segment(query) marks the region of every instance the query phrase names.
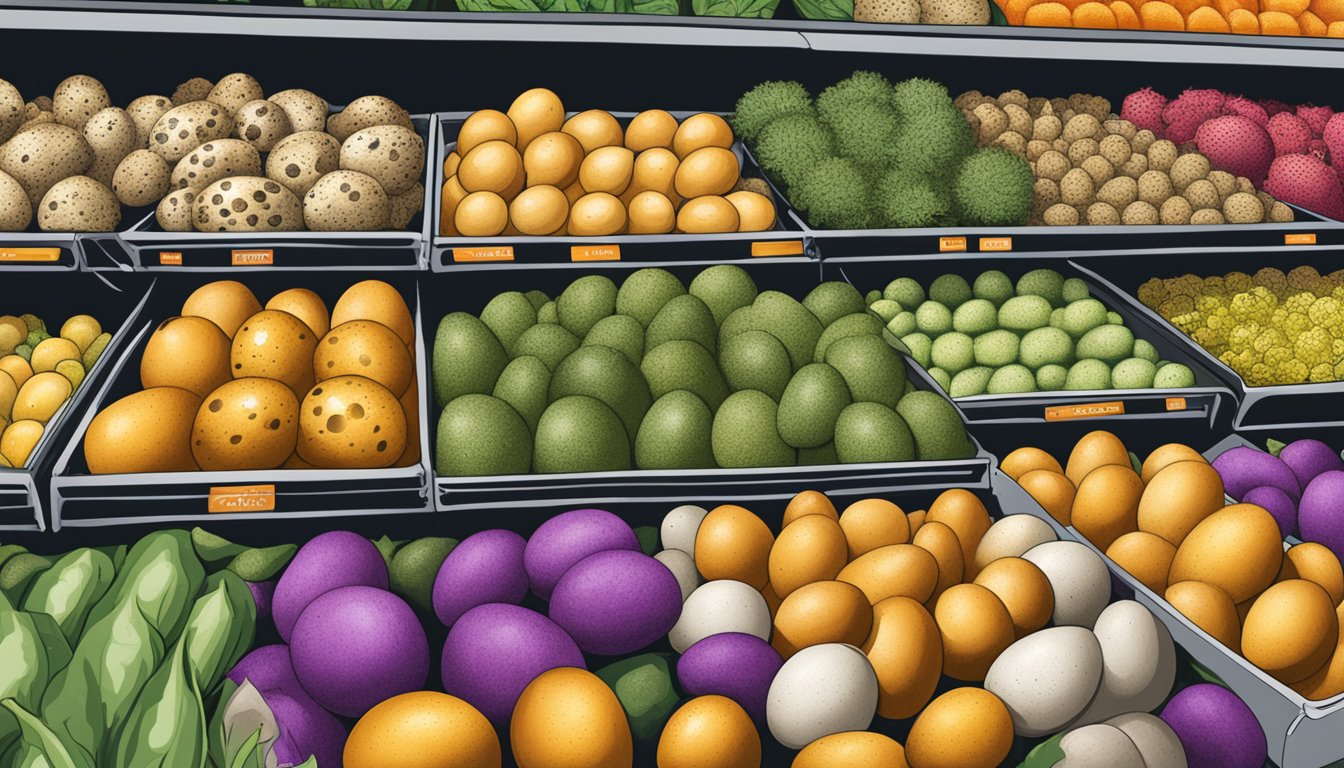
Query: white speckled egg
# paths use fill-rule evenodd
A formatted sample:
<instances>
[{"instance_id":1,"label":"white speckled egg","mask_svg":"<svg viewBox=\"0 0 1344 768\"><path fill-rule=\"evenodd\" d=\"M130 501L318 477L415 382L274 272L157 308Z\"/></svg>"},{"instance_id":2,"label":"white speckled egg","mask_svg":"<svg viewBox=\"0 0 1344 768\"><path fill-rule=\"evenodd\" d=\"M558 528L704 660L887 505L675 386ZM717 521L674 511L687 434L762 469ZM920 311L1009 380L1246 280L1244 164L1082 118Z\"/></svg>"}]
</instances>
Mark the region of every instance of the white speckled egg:
<instances>
[{"instance_id":1,"label":"white speckled egg","mask_svg":"<svg viewBox=\"0 0 1344 768\"><path fill-rule=\"evenodd\" d=\"M1070 730L1061 740L1059 745L1065 756L1053 768L1146 768L1144 760L1138 749L1124 732L1112 725L1096 724Z\"/></svg>"},{"instance_id":2,"label":"white speckled egg","mask_svg":"<svg viewBox=\"0 0 1344 768\"><path fill-rule=\"evenodd\" d=\"M828 643L804 648L789 658L774 677L767 696L766 710L768 727L775 739L788 748L797 750L818 739L835 733L866 730L875 716L878 697L878 682L872 666L860 650L848 644Z\"/></svg>"},{"instance_id":3,"label":"white speckled egg","mask_svg":"<svg viewBox=\"0 0 1344 768\"><path fill-rule=\"evenodd\" d=\"M309 230L316 231L369 231L386 229L390 220L390 204L385 192L377 181L368 175L354 171L340 170L323 175L310 189L303 199L303 218Z\"/></svg>"},{"instance_id":4,"label":"white speckled egg","mask_svg":"<svg viewBox=\"0 0 1344 768\"><path fill-rule=\"evenodd\" d=\"M175 163L184 157L193 149L208 141L218 140L229 136L233 130L232 112L210 101L195 101L176 106L163 114L150 131L148 148L163 156L169 163Z\"/></svg>"},{"instance_id":5,"label":"white speckled egg","mask_svg":"<svg viewBox=\"0 0 1344 768\"><path fill-rule=\"evenodd\" d=\"M1016 641L995 660L986 676L984 687L1004 701L1013 719L1015 734L1034 737L1052 734L1071 722L1086 709L1098 689L1102 677L1103 661L1101 647L1092 632L1082 627L1064 626L1044 629Z\"/></svg>"},{"instance_id":6,"label":"white speckled egg","mask_svg":"<svg viewBox=\"0 0 1344 768\"><path fill-rule=\"evenodd\" d=\"M653 556L671 571L676 578L681 591L683 604L695 590L701 585L702 580L691 557L683 551L676 549L664 549Z\"/></svg>"},{"instance_id":7,"label":"white speckled egg","mask_svg":"<svg viewBox=\"0 0 1344 768\"><path fill-rule=\"evenodd\" d=\"M1054 541L1040 544L1027 551L1022 557L1038 566L1045 574L1051 585L1055 600L1052 619L1056 626L1070 625L1091 628L1110 600L1111 578L1104 561L1095 553L1083 544L1067 541Z\"/></svg>"},{"instance_id":8,"label":"white speckled egg","mask_svg":"<svg viewBox=\"0 0 1344 768\"><path fill-rule=\"evenodd\" d=\"M329 110L328 102L309 90L300 89L288 89L271 95L268 100L277 105L286 113L294 132L323 131Z\"/></svg>"},{"instance_id":9,"label":"white speckled egg","mask_svg":"<svg viewBox=\"0 0 1344 768\"><path fill-rule=\"evenodd\" d=\"M1153 711L1166 699L1174 683L1176 670L1176 655L1173 641L1168 631L1145 606L1131 600L1123 600L1108 606L1099 616L1093 629L1102 650L1104 670L1100 687L1095 698L1076 723L1083 724L1100 722L1123 713Z\"/></svg>"},{"instance_id":10,"label":"white speckled egg","mask_svg":"<svg viewBox=\"0 0 1344 768\"><path fill-rule=\"evenodd\" d=\"M150 94L138 97L125 108L136 128L136 148L141 149L147 149L153 126L164 113L173 108L173 102L166 96Z\"/></svg>"},{"instance_id":11,"label":"white speckled egg","mask_svg":"<svg viewBox=\"0 0 1344 768\"><path fill-rule=\"evenodd\" d=\"M205 142L192 150L173 167L170 180L172 189L202 189L219 180L235 176L260 176L262 167L259 152L244 140L227 138Z\"/></svg>"},{"instance_id":12,"label":"white speckled egg","mask_svg":"<svg viewBox=\"0 0 1344 768\"><path fill-rule=\"evenodd\" d=\"M670 644L679 654L700 640L715 634L734 632L749 634L769 641L772 621L768 605L760 592L743 582L722 579L708 582L695 589L685 601L679 619L668 634Z\"/></svg>"},{"instance_id":13,"label":"white speckled egg","mask_svg":"<svg viewBox=\"0 0 1344 768\"><path fill-rule=\"evenodd\" d=\"M125 205L133 207L153 205L162 198L169 188L170 170L168 163L159 155L146 149L138 149L127 155L118 165L113 173L111 188L119 200Z\"/></svg>"},{"instance_id":14,"label":"white speckled egg","mask_svg":"<svg viewBox=\"0 0 1344 768\"><path fill-rule=\"evenodd\" d=\"M235 134L261 152L268 152L281 140L292 133L293 129L286 113L280 106L265 100L257 99L246 103L234 113Z\"/></svg>"},{"instance_id":15,"label":"white speckled egg","mask_svg":"<svg viewBox=\"0 0 1344 768\"><path fill-rule=\"evenodd\" d=\"M44 231L77 232L108 232L116 229L121 219L121 210L119 202L111 190L98 181L86 176L72 176L58 182L47 191L37 210L39 228Z\"/></svg>"},{"instance_id":16,"label":"white speckled egg","mask_svg":"<svg viewBox=\"0 0 1344 768\"><path fill-rule=\"evenodd\" d=\"M1183 748L1177 735L1167 723L1160 718L1144 712L1133 712L1110 719L1105 723L1119 729L1126 734L1135 745L1142 756L1145 768L1187 768L1188 763Z\"/></svg>"},{"instance_id":17,"label":"white speckled egg","mask_svg":"<svg viewBox=\"0 0 1344 768\"><path fill-rule=\"evenodd\" d=\"M975 554L975 560L977 571L981 570L994 560L1006 557L1020 557L1027 551L1038 544L1055 541L1058 537L1048 523L1037 517L1027 514L1016 514L1007 516L993 523L981 539Z\"/></svg>"},{"instance_id":18,"label":"white speckled egg","mask_svg":"<svg viewBox=\"0 0 1344 768\"><path fill-rule=\"evenodd\" d=\"M694 505L681 505L671 510L662 520L660 531L661 542L664 548L681 550L694 558L694 545L699 526L708 513L704 508Z\"/></svg>"},{"instance_id":19,"label":"white speckled egg","mask_svg":"<svg viewBox=\"0 0 1344 768\"><path fill-rule=\"evenodd\" d=\"M206 99L225 108L231 116L245 104L251 101L263 99L265 94L258 81L253 77L245 73L231 73L219 79L211 89Z\"/></svg>"}]
</instances>

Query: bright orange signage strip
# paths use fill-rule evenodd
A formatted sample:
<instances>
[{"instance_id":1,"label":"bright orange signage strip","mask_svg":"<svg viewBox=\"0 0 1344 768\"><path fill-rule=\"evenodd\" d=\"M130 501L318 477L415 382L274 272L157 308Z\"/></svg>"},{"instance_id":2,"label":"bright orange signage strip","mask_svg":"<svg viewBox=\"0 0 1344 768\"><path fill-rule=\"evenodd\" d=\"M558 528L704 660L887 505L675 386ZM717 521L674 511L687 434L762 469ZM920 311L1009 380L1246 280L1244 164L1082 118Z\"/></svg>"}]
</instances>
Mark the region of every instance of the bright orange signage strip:
<instances>
[{"instance_id":1,"label":"bright orange signage strip","mask_svg":"<svg viewBox=\"0 0 1344 768\"><path fill-rule=\"evenodd\" d=\"M577 245L571 247L571 261L577 262L600 261L621 261L620 245L613 244L611 245Z\"/></svg>"},{"instance_id":2,"label":"bright orange signage strip","mask_svg":"<svg viewBox=\"0 0 1344 768\"><path fill-rule=\"evenodd\" d=\"M208 501L208 513L237 513L274 511L276 506L274 485L211 487Z\"/></svg>"},{"instance_id":3,"label":"bright orange signage strip","mask_svg":"<svg viewBox=\"0 0 1344 768\"><path fill-rule=\"evenodd\" d=\"M0 262L56 262L60 260L61 248L10 248L0 247Z\"/></svg>"},{"instance_id":4,"label":"bright orange signage strip","mask_svg":"<svg viewBox=\"0 0 1344 768\"><path fill-rule=\"evenodd\" d=\"M803 241L799 240L783 240L781 241L763 241L753 242L751 246L751 256L756 257L766 257L781 256L804 255Z\"/></svg>"},{"instance_id":5,"label":"bright orange signage strip","mask_svg":"<svg viewBox=\"0 0 1344 768\"><path fill-rule=\"evenodd\" d=\"M983 237L979 239L979 250L983 252L1004 252L1013 250L1012 237Z\"/></svg>"},{"instance_id":6,"label":"bright orange signage strip","mask_svg":"<svg viewBox=\"0 0 1344 768\"><path fill-rule=\"evenodd\" d=\"M232 250L232 266L268 266L274 264L274 251L267 249L265 250Z\"/></svg>"},{"instance_id":7,"label":"bright orange signage strip","mask_svg":"<svg viewBox=\"0 0 1344 768\"><path fill-rule=\"evenodd\" d=\"M514 261L514 251L512 246L498 246L496 247L465 247L453 248L453 262L468 263Z\"/></svg>"},{"instance_id":8,"label":"bright orange signage strip","mask_svg":"<svg viewBox=\"0 0 1344 768\"><path fill-rule=\"evenodd\" d=\"M1109 402L1069 405L1046 407L1045 412L1045 418L1047 422L1121 415L1125 413L1124 403L1119 401Z\"/></svg>"},{"instance_id":9,"label":"bright orange signage strip","mask_svg":"<svg viewBox=\"0 0 1344 768\"><path fill-rule=\"evenodd\" d=\"M964 252L967 248L967 238L962 236L939 237L939 252Z\"/></svg>"}]
</instances>

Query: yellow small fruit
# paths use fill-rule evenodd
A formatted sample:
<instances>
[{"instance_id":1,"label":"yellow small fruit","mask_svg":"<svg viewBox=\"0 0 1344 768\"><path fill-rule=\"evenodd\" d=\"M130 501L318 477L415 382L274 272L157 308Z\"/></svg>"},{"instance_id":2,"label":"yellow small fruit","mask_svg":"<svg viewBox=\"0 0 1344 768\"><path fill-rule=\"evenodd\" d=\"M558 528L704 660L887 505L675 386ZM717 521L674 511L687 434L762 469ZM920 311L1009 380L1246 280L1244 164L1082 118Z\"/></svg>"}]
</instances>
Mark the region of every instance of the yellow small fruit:
<instances>
[{"instance_id":1,"label":"yellow small fruit","mask_svg":"<svg viewBox=\"0 0 1344 768\"><path fill-rule=\"evenodd\" d=\"M456 175L448 178L443 187L441 195L440 226L440 234L445 237L459 235L455 222L456 211L462 201L469 194L462 186Z\"/></svg>"},{"instance_id":2,"label":"yellow small fruit","mask_svg":"<svg viewBox=\"0 0 1344 768\"><path fill-rule=\"evenodd\" d=\"M621 146L623 141L623 131L618 121L608 112L601 110L587 110L571 117L564 124L561 130L577 139L586 154L606 146Z\"/></svg>"},{"instance_id":3,"label":"yellow small fruit","mask_svg":"<svg viewBox=\"0 0 1344 768\"><path fill-rule=\"evenodd\" d=\"M568 229L569 234L576 236L601 236L619 234L626 228L626 211L618 198L608 193L598 192L585 195L574 204L570 213Z\"/></svg>"},{"instance_id":4,"label":"yellow small fruit","mask_svg":"<svg viewBox=\"0 0 1344 768\"><path fill-rule=\"evenodd\" d=\"M722 117L709 113L701 113L692 116L683 121L674 134L673 149L677 156L683 159L695 151L706 147L731 148L734 141L732 129Z\"/></svg>"},{"instance_id":5,"label":"yellow small fruit","mask_svg":"<svg viewBox=\"0 0 1344 768\"><path fill-rule=\"evenodd\" d=\"M726 198L714 196L704 196L690 200L683 205L677 216L677 229L682 232L693 234L726 233L738 231L739 217L736 208Z\"/></svg>"},{"instance_id":6,"label":"yellow small fruit","mask_svg":"<svg viewBox=\"0 0 1344 768\"><path fill-rule=\"evenodd\" d=\"M44 428L41 423L31 420L23 420L11 423L0 437L0 452L12 467L20 468L24 467L31 453L44 433Z\"/></svg>"},{"instance_id":7,"label":"yellow small fruit","mask_svg":"<svg viewBox=\"0 0 1344 768\"><path fill-rule=\"evenodd\" d=\"M635 158L631 184L626 194L630 197L645 191L655 191L666 197L676 205L681 202L681 197L675 192L675 177L680 162L672 151L662 148L653 148L642 152Z\"/></svg>"},{"instance_id":8,"label":"yellow small fruit","mask_svg":"<svg viewBox=\"0 0 1344 768\"><path fill-rule=\"evenodd\" d=\"M62 374L52 371L34 374L19 391L12 410L12 417L15 421L30 420L45 424L69 398L73 389L70 381Z\"/></svg>"},{"instance_id":9,"label":"yellow small fruit","mask_svg":"<svg viewBox=\"0 0 1344 768\"><path fill-rule=\"evenodd\" d=\"M707 147L696 150L683 158L675 173L675 187L678 194L687 199L709 195L725 195L731 190L738 180L740 168L737 158L730 150L718 147Z\"/></svg>"},{"instance_id":10,"label":"yellow small fruit","mask_svg":"<svg viewBox=\"0 0 1344 768\"><path fill-rule=\"evenodd\" d=\"M102 333L102 327L96 319L88 315L76 315L66 320L62 327L59 335L75 343L81 353L88 348L94 339Z\"/></svg>"},{"instance_id":11,"label":"yellow small fruit","mask_svg":"<svg viewBox=\"0 0 1344 768\"><path fill-rule=\"evenodd\" d=\"M500 195L486 191L469 193L457 207L454 218L455 227L461 235L471 237L492 237L503 233L508 223L508 205Z\"/></svg>"},{"instance_id":12,"label":"yellow small fruit","mask_svg":"<svg viewBox=\"0 0 1344 768\"><path fill-rule=\"evenodd\" d=\"M461 161L461 156L456 149L446 156L443 165L443 171L445 178L453 176L456 174Z\"/></svg>"},{"instance_id":13,"label":"yellow small fruit","mask_svg":"<svg viewBox=\"0 0 1344 768\"><path fill-rule=\"evenodd\" d=\"M34 372L54 371L55 367L60 361L70 359L79 360L82 352L76 344L68 339L57 337L51 337L38 344L33 350L30 362Z\"/></svg>"},{"instance_id":14,"label":"yellow small fruit","mask_svg":"<svg viewBox=\"0 0 1344 768\"><path fill-rule=\"evenodd\" d=\"M513 146L503 141L493 140L479 145L465 155L458 169L457 177L464 190L471 192L487 191L503 195L511 188L523 171L522 158Z\"/></svg>"},{"instance_id":15,"label":"yellow small fruit","mask_svg":"<svg viewBox=\"0 0 1344 768\"><path fill-rule=\"evenodd\" d=\"M548 235L564 227L569 211L569 205L564 193L554 186L532 186L520 193L509 206L509 221L522 235Z\"/></svg>"},{"instance_id":16,"label":"yellow small fruit","mask_svg":"<svg viewBox=\"0 0 1344 768\"><path fill-rule=\"evenodd\" d=\"M17 386L21 387L33 373L33 369L27 360L16 354L11 354L0 358L0 370L8 374L13 380Z\"/></svg>"},{"instance_id":17,"label":"yellow small fruit","mask_svg":"<svg viewBox=\"0 0 1344 768\"><path fill-rule=\"evenodd\" d=\"M489 141L502 141L510 145L517 145L517 130L512 120L499 110L487 109L477 111L467 118L459 129L456 148L454 154L463 157L477 146ZM450 172L445 166L445 173L451 175L455 170Z\"/></svg>"},{"instance_id":18,"label":"yellow small fruit","mask_svg":"<svg viewBox=\"0 0 1344 768\"><path fill-rule=\"evenodd\" d=\"M635 116L627 127L625 137L625 146L635 152L639 152L656 147L671 149L673 145L673 140L678 128L677 120L669 113L663 110L654 109L642 112Z\"/></svg>"},{"instance_id":19,"label":"yellow small fruit","mask_svg":"<svg viewBox=\"0 0 1344 768\"><path fill-rule=\"evenodd\" d=\"M616 196L622 194L630 184L633 171L634 155L631 150L621 147L603 147L589 154L583 161L579 170L579 180L585 191L589 193L601 192Z\"/></svg>"},{"instance_id":20,"label":"yellow small fruit","mask_svg":"<svg viewBox=\"0 0 1344 768\"><path fill-rule=\"evenodd\" d=\"M580 166L584 159L585 151L578 139L568 133L552 132L537 137L527 148L522 159L528 186L548 185L563 188L572 184L578 179Z\"/></svg>"},{"instance_id":21,"label":"yellow small fruit","mask_svg":"<svg viewBox=\"0 0 1344 768\"><path fill-rule=\"evenodd\" d=\"M560 130L564 122L565 109L559 97L547 88L533 88L517 97L508 110L508 117L513 121L518 133L516 145L523 150L537 137L545 133Z\"/></svg>"},{"instance_id":22,"label":"yellow small fruit","mask_svg":"<svg viewBox=\"0 0 1344 768\"><path fill-rule=\"evenodd\" d=\"M70 382L72 389L78 389L86 375L86 371L83 365L80 361L72 360L65 360L57 364L55 372L63 376Z\"/></svg>"},{"instance_id":23,"label":"yellow small fruit","mask_svg":"<svg viewBox=\"0 0 1344 768\"><path fill-rule=\"evenodd\" d=\"M744 190L731 193L725 197L737 210L739 217L739 231L744 232L766 231L774 228L776 217L776 210L772 201L767 197L758 193Z\"/></svg>"},{"instance_id":24,"label":"yellow small fruit","mask_svg":"<svg viewBox=\"0 0 1344 768\"><path fill-rule=\"evenodd\" d=\"M638 194L629 202L629 234L664 234L672 232L676 225L676 213L672 203L668 198L656 191L645 191Z\"/></svg>"}]
</instances>

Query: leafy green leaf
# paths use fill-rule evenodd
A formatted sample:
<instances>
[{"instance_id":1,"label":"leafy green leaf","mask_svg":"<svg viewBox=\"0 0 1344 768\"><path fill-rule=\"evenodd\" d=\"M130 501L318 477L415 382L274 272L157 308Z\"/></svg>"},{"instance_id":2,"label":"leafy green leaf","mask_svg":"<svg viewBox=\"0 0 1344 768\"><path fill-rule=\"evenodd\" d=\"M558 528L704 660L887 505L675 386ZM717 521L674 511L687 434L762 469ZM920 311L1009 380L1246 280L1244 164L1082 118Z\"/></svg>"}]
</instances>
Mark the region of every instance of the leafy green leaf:
<instances>
[{"instance_id":1,"label":"leafy green leaf","mask_svg":"<svg viewBox=\"0 0 1344 768\"><path fill-rule=\"evenodd\" d=\"M257 768L270 768L277 762L271 750L280 733L279 726L273 713L258 690L245 679L242 685L233 687L227 699L223 699L211 727L212 749L219 753L218 763L222 766L251 765ZM252 733L258 735L255 743L251 739ZM233 684L229 680L226 689Z\"/></svg>"},{"instance_id":2,"label":"leafy green leaf","mask_svg":"<svg viewBox=\"0 0 1344 768\"><path fill-rule=\"evenodd\" d=\"M288 565L299 548L291 543L272 547L249 549L236 556L226 568L249 582L263 582L271 579Z\"/></svg>"},{"instance_id":3,"label":"leafy green leaf","mask_svg":"<svg viewBox=\"0 0 1344 768\"><path fill-rule=\"evenodd\" d=\"M793 0L795 8L801 17L812 20L853 20L854 10L853 0Z\"/></svg>"},{"instance_id":4,"label":"leafy green leaf","mask_svg":"<svg viewBox=\"0 0 1344 768\"><path fill-rule=\"evenodd\" d=\"M179 642L142 691L108 753L110 765L140 768L204 768L206 751L206 720L201 695L186 652L186 642Z\"/></svg>"},{"instance_id":5,"label":"leafy green leaf","mask_svg":"<svg viewBox=\"0 0 1344 768\"><path fill-rule=\"evenodd\" d=\"M53 768L81 768L82 764L75 761L71 754L55 733L50 730L45 723L10 698L0 702L0 706L9 712L19 724L22 734L22 745L20 749L18 766L35 768L42 766Z\"/></svg>"},{"instance_id":6,"label":"leafy green leaf","mask_svg":"<svg viewBox=\"0 0 1344 768\"><path fill-rule=\"evenodd\" d=\"M216 565L231 560L248 548L242 545L236 544L222 537L198 527L191 530L190 536L195 553L205 564Z\"/></svg>"},{"instance_id":7,"label":"leafy green leaf","mask_svg":"<svg viewBox=\"0 0 1344 768\"><path fill-rule=\"evenodd\" d=\"M1266 440L1266 446L1269 453L1277 458L1282 450L1287 444L1276 439L1271 438Z\"/></svg>"},{"instance_id":8,"label":"leafy green leaf","mask_svg":"<svg viewBox=\"0 0 1344 768\"><path fill-rule=\"evenodd\" d=\"M195 553L186 531L173 530L153 533L141 539L128 554L125 564L107 593L94 607L87 620L87 626L92 627L101 619L117 610L123 602L130 600L166 646L171 644L180 634L194 600L199 593L205 577L204 568Z\"/></svg>"},{"instance_id":9,"label":"leafy green leaf","mask_svg":"<svg viewBox=\"0 0 1344 768\"><path fill-rule=\"evenodd\" d=\"M229 768L248 768L248 764L253 758L261 739L262 730L259 726L243 743L238 751L234 756ZM252 765L257 765L254 761Z\"/></svg>"},{"instance_id":10,"label":"leafy green leaf","mask_svg":"<svg viewBox=\"0 0 1344 768\"><path fill-rule=\"evenodd\" d=\"M1060 745L1064 734L1060 733L1054 736L1035 747L1018 768L1050 768L1063 759L1065 755Z\"/></svg>"},{"instance_id":11,"label":"leafy green leaf","mask_svg":"<svg viewBox=\"0 0 1344 768\"><path fill-rule=\"evenodd\" d=\"M304 0L304 5L310 7L383 10L409 10L412 5L412 0Z\"/></svg>"},{"instance_id":12,"label":"leafy green leaf","mask_svg":"<svg viewBox=\"0 0 1344 768\"><path fill-rule=\"evenodd\" d=\"M186 647L186 654L194 676L202 690L211 691L224 676L251 647L255 636L256 618L255 602L246 584L238 575L226 570L211 576L205 594L197 600L187 621L181 641Z\"/></svg>"},{"instance_id":13,"label":"leafy green leaf","mask_svg":"<svg viewBox=\"0 0 1344 768\"><path fill-rule=\"evenodd\" d=\"M14 699L17 706L36 711L52 674L46 645L36 627L32 616L14 608L7 599L0 595L0 660L0 699ZM0 751L11 743L20 735L20 724L8 713L0 712Z\"/></svg>"},{"instance_id":14,"label":"leafy green leaf","mask_svg":"<svg viewBox=\"0 0 1344 768\"><path fill-rule=\"evenodd\" d=\"M96 550L84 548L75 550L62 557L49 569L40 574L33 582L24 600L23 607L27 611L47 614L55 620L69 645L76 645L83 630L85 621L93 607L106 594L116 575L111 557Z\"/></svg>"},{"instance_id":15,"label":"leafy green leaf","mask_svg":"<svg viewBox=\"0 0 1344 768\"><path fill-rule=\"evenodd\" d=\"M692 8L697 16L711 16L749 18L773 18L778 5L779 0L692 0Z\"/></svg>"}]
</instances>

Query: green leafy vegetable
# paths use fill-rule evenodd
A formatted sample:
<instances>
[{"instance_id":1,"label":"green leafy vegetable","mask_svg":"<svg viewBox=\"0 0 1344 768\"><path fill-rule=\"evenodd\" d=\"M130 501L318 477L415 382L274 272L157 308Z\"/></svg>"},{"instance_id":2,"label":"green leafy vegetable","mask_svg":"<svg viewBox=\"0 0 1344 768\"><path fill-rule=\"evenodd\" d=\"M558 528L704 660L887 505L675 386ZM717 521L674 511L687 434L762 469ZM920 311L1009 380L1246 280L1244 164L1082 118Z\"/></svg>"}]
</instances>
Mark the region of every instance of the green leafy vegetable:
<instances>
[{"instance_id":1,"label":"green leafy vegetable","mask_svg":"<svg viewBox=\"0 0 1344 768\"><path fill-rule=\"evenodd\" d=\"M210 691L251 647L255 636L256 616L255 603L245 582L237 575L229 571L223 571L210 578L204 595L197 600L189 617L180 642L184 645L193 676L202 690Z\"/></svg>"},{"instance_id":2,"label":"green leafy vegetable","mask_svg":"<svg viewBox=\"0 0 1344 768\"><path fill-rule=\"evenodd\" d=\"M396 10L400 11L413 10L420 10L424 8L424 2L420 3L421 8L414 8L415 3L411 0L304 0L304 5L309 7L384 10Z\"/></svg>"},{"instance_id":3,"label":"green leafy vegetable","mask_svg":"<svg viewBox=\"0 0 1344 768\"><path fill-rule=\"evenodd\" d=\"M88 625L92 626L127 600L133 600L144 617L165 643L170 643L180 635L183 624L205 578L204 569L196 556L186 532L177 530L152 533L141 539L131 550L122 569L108 592L89 614Z\"/></svg>"},{"instance_id":4,"label":"green leafy vegetable","mask_svg":"<svg viewBox=\"0 0 1344 768\"><path fill-rule=\"evenodd\" d=\"M231 560L241 553L247 550L245 546L233 543L222 537L198 527L192 529L190 536L194 550L199 559L208 565L217 565Z\"/></svg>"},{"instance_id":5,"label":"green leafy vegetable","mask_svg":"<svg viewBox=\"0 0 1344 768\"><path fill-rule=\"evenodd\" d=\"M713 16L747 18L773 18L778 5L779 0L692 0L692 8L697 16Z\"/></svg>"},{"instance_id":6,"label":"green leafy vegetable","mask_svg":"<svg viewBox=\"0 0 1344 768\"><path fill-rule=\"evenodd\" d=\"M795 8L801 17L812 20L838 20L853 21L854 7L853 0L793 0Z\"/></svg>"},{"instance_id":7,"label":"green leafy vegetable","mask_svg":"<svg viewBox=\"0 0 1344 768\"><path fill-rule=\"evenodd\" d=\"M231 571L249 582L261 582L270 580L285 567L286 567L297 551L298 547L290 543L267 548L249 549L237 555L227 567Z\"/></svg>"},{"instance_id":8,"label":"green leafy vegetable","mask_svg":"<svg viewBox=\"0 0 1344 768\"><path fill-rule=\"evenodd\" d=\"M60 739L47 726L44 722L19 705L14 699L5 699L0 704L18 723L22 733L20 746L17 755L16 768L80 768L81 764L77 763Z\"/></svg>"},{"instance_id":9,"label":"green leafy vegetable","mask_svg":"<svg viewBox=\"0 0 1344 768\"><path fill-rule=\"evenodd\" d=\"M172 653L147 683L109 752L109 765L143 768L204 768L206 756L206 718L199 689L186 652L187 644L179 641Z\"/></svg>"},{"instance_id":10,"label":"green leafy vegetable","mask_svg":"<svg viewBox=\"0 0 1344 768\"><path fill-rule=\"evenodd\" d=\"M92 608L105 594L115 578L113 562L105 553L85 548L75 550L62 557L50 568L35 578L24 600L23 607L27 611L47 614L56 620L69 645L76 644L83 630L85 621Z\"/></svg>"},{"instance_id":11,"label":"green leafy vegetable","mask_svg":"<svg viewBox=\"0 0 1344 768\"><path fill-rule=\"evenodd\" d=\"M1049 768L1062 760L1065 756L1060 744L1064 734L1058 734L1038 745L1029 753L1024 761L1020 764L1019 768Z\"/></svg>"},{"instance_id":12,"label":"green leafy vegetable","mask_svg":"<svg viewBox=\"0 0 1344 768\"><path fill-rule=\"evenodd\" d=\"M1269 437L1266 442L1267 451L1273 456L1278 457L1282 450L1287 444L1281 441Z\"/></svg>"},{"instance_id":13,"label":"green leafy vegetable","mask_svg":"<svg viewBox=\"0 0 1344 768\"><path fill-rule=\"evenodd\" d=\"M47 646L31 615L15 609L4 596L0 596L0 661L0 699L13 699L17 706L32 711L36 711L52 674L57 670L52 669ZM7 748L19 736L20 725L12 715L0 711L0 752Z\"/></svg>"},{"instance_id":14,"label":"green leafy vegetable","mask_svg":"<svg viewBox=\"0 0 1344 768\"><path fill-rule=\"evenodd\" d=\"M279 734L279 727L273 713L258 690L246 679L240 687L227 679L221 692L220 701L211 720L209 732L209 754L214 764L223 768L267 768L276 762L270 751Z\"/></svg>"}]
</instances>

